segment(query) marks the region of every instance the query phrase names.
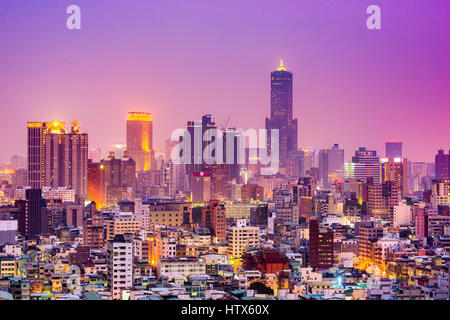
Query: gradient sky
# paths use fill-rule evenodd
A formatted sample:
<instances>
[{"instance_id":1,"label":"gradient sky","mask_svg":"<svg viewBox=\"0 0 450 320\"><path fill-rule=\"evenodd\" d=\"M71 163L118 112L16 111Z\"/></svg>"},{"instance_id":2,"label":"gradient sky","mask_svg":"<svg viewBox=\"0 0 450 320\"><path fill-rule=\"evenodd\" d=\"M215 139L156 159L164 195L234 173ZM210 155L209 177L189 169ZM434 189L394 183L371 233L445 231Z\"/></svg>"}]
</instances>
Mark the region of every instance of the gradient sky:
<instances>
[{"instance_id":1,"label":"gradient sky","mask_svg":"<svg viewBox=\"0 0 450 320\"><path fill-rule=\"evenodd\" d=\"M8 162L12 154L26 155L26 122L59 120L69 122L76 118L89 133L90 147L100 147L105 157L110 144L126 142L126 115L128 111L148 111L153 114L155 145L160 148L173 130L185 126L187 121L200 119L202 113L212 113L219 126L231 115L230 125L240 128L264 128L264 117L269 116L269 76L282 57L287 68L294 73L294 114L299 120L299 147L326 148L337 142L345 149L347 161L358 146L366 146L384 155L384 140L404 141L404 156L415 161L432 161L438 148L450 149L450 1L442 0L174 0L0 0L0 107L2 119L0 129L0 162ZM366 28L366 7L371 4L380 5L382 14L382 30L371 31ZM82 30L66 30L66 7L71 4L80 5L82 12Z\"/></svg>"}]
</instances>

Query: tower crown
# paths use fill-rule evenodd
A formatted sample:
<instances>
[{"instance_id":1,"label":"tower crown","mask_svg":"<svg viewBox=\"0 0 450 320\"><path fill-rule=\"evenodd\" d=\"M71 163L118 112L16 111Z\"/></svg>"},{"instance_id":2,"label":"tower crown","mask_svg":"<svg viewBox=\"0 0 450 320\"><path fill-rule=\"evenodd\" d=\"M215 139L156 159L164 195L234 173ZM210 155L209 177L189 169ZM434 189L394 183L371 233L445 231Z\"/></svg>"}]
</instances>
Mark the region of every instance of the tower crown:
<instances>
[{"instance_id":1,"label":"tower crown","mask_svg":"<svg viewBox=\"0 0 450 320\"><path fill-rule=\"evenodd\" d=\"M283 59L280 59L280 64L278 68L277 67L277 71L286 71L286 69L283 63Z\"/></svg>"}]
</instances>

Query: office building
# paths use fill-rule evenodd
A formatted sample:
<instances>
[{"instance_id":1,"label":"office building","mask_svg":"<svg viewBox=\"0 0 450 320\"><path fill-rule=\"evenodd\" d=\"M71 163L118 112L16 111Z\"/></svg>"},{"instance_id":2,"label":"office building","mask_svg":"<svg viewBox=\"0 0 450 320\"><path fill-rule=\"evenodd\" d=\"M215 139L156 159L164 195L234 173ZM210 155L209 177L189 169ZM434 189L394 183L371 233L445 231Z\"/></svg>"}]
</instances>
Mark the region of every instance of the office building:
<instances>
[{"instance_id":1,"label":"office building","mask_svg":"<svg viewBox=\"0 0 450 320\"><path fill-rule=\"evenodd\" d=\"M108 242L107 253L107 271L108 289L111 291L113 300L122 300L122 291L132 289L133 283L133 246L131 242L127 242L122 235L118 235Z\"/></svg>"},{"instance_id":2,"label":"office building","mask_svg":"<svg viewBox=\"0 0 450 320\"><path fill-rule=\"evenodd\" d=\"M87 185L88 155L88 137L87 133L82 133L78 121L72 123L71 130L67 131L64 123L54 121L50 123L42 122L29 122L27 131L28 135L28 185L34 189L39 189L43 187L66 187L75 190L76 196L84 201L86 199L88 191Z\"/></svg>"},{"instance_id":3,"label":"office building","mask_svg":"<svg viewBox=\"0 0 450 320\"><path fill-rule=\"evenodd\" d=\"M282 59L277 70L271 73L271 87L270 94L271 101L270 118L266 118L266 128L268 131L268 153L271 149L271 141L270 130L274 129L279 130L279 152L280 168L286 168L287 164L287 160L290 152L297 151L298 147L298 127L297 119L293 119L293 74L285 69Z\"/></svg>"},{"instance_id":4,"label":"office building","mask_svg":"<svg viewBox=\"0 0 450 320\"><path fill-rule=\"evenodd\" d=\"M364 182L371 180L376 184L380 184L380 160L375 150L368 150L364 147L361 147L357 150L356 150L351 163L346 163L345 173L345 177L348 179L354 178L360 180Z\"/></svg>"},{"instance_id":5,"label":"office building","mask_svg":"<svg viewBox=\"0 0 450 320\"><path fill-rule=\"evenodd\" d=\"M127 146L126 146L129 156L136 162L136 171L139 172L155 169L155 153L153 147L153 119L151 114L147 112L129 112L127 119Z\"/></svg>"}]
</instances>

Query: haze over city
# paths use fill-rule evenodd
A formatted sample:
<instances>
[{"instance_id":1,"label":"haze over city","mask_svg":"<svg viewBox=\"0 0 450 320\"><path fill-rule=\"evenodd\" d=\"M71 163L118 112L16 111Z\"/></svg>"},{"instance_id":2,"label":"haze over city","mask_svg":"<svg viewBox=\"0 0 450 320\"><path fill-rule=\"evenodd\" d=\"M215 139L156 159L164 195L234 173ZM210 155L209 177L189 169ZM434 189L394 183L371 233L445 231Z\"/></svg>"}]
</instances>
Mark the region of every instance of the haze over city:
<instances>
[{"instance_id":1,"label":"haze over city","mask_svg":"<svg viewBox=\"0 0 450 320\"><path fill-rule=\"evenodd\" d=\"M59 120L69 122L76 119L89 134L89 148L100 147L105 157L112 144L126 143L126 117L128 111L146 111L152 113L154 122L154 144L156 149L163 149L164 142L175 128L185 128L188 120L200 120L202 114L211 113L219 126L231 117L228 125L240 128L264 128L264 119L270 115L270 74L283 58L287 69L293 73L293 116L298 119L298 147L330 148L336 142L345 150L346 161L360 145L384 154L384 141L398 140L403 142L404 156L415 161L432 161L437 149L449 147L450 133L448 129L449 109L449 21L447 16L450 6L449 1L377 1L383 12L383 29L373 33L365 27L365 10L370 1L216 1L212 7L209 1L76 1L82 8L83 28L75 33L65 28L65 9L72 1L32 2L20 0L3 0L0 4L0 103L2 114L0 162L8 162L12 154L26 155L26 122Z\"/></svg>"}]
</instances>

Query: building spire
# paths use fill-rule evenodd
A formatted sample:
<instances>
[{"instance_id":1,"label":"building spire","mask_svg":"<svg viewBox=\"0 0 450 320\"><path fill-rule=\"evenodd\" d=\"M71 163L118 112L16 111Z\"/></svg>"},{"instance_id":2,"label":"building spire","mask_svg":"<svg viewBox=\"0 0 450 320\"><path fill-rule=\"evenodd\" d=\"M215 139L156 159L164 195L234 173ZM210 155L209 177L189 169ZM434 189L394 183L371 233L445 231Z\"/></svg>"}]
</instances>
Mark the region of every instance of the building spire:
<instances>
[{"instance_id":1,"label":"building spire","mask_svg":"<svg viewBox=\"0 0 450 320\"><path fill-rule=\"evenodd\" d=\"M278 68L277 67L277 71L286 71L286 69L283 63L283 59L280 59L280 64Z\"/></svg>"}]
</instances>

